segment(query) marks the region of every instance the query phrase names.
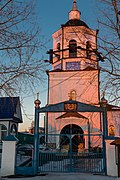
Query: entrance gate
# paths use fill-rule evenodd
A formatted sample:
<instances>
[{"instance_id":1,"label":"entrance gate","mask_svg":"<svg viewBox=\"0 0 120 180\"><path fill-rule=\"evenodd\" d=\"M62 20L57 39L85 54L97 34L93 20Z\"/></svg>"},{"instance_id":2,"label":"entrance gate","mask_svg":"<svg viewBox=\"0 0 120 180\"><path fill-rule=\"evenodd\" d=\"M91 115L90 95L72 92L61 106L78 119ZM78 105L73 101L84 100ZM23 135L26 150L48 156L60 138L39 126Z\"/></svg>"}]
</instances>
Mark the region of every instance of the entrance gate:
<instances>
[{"instance_id":1,"label":"entrance gate","mask_svg":"<svg viewBox=\"0 0 120 180\"><path fill-rule=\"evenodd\" d=\"M33 150L32 157L29 162L31 162L29 167L16 167L16 174L32 174L36 175L40 172L81 172L102 173L106 173L106 160L105 139L108 135L107 128L107 113L105 104L103 101L103 107L98 107L76 101L71 100L63 102L56 104L46 106L41 108L39 107L40 103L41 102L37 99L35 102L35 118L34 141L34 145ZM42 134L42 138L39 132L39 114L42 113L46 113L49 112L54 112L52 113L61 112L98 112L102 114L102 134L90 134L92 133L86 134L58 134L60 135L52 134ZM80 137L78 136L83 136L83 138L88 135L88 139L94 138L101 141L101 145L99 148L94 146L90 146L90 142L88 145L88 149L80 148L83 144L77 144L76 139L77 141L76 137L73 142L73 139L75 136ZM45 149L42 150L41 145L39 142L43 142L43 141L39 139L43 138L46 139L46 145ZM79 146L76 148L72 148L76 146ZM64 140L61 139L64 137ZM71 107L75 107L71 109ZM66 142L68 143L63 143Z\"/></svg>"},{"instance_id":2,"label":"entrance gate","mask_svg":"<svg viewBox=\"0 0 120 180\"><path fill-rule=\"evenodd\" d=\"M35 102L36 107L35 108L35 136L36 140L35 144L34 163L34 172L66 172L83 172L102 173L106 173L106 162L105 143L105 139L107 136L107 113L105 105L103 101L103 107L98 107L88 104L83 103L76 101L71 100L62 102L57 104L49 105L45 107L39 108L40 103L38 99ZM78 148L77 152L73 150L74 145L72 139L74 138L75 134L62 134L58 135L48 134L45 135L47 140L46 143L48 150L46 153L42 152L42 151L38 153L38 149L39 145L38 137L39 113L44 113L50 112L54 113L59 112L74 112L72 113L79 112L97 112L102 113L102 117L103 117L102 121L103 129L103 134L96 135L94 134L90 134L86 135L84 134L84 136L89 136L88 138L89 140L94 137L100 139L101 139L101 148L90 146L90 140L89 142L88 149L85 149L82 151ZM63 136L65 140L61 142L69 141L68 142L62 146L60 143ZM83 134L80 134L80 136L83 136ZM77 146L81 144L76 144ZM77 136L79 136L78 133ZM58 148L57 146L58 143Z\"/></svg>"},{"instance_id":3,"label":"entrance gate","mask_svg":"<svg viewBox=\"0 0 120 180\"><path fill-rule=\"evenodd\" d=\"M85 149L83 143L79 143L77 139L73 141L74 138L77 137L83 136L83 140L88 135L72 134L58 134L60 135L46 134L48 142L47 147L45 148L41 145L39 153L39 166L38 171L41 172L75 172L94 173L103 173L105 168L104 156L103 149L102 147L96 147L88 149ZM98 141L102 143L103 139L101 134L93 134L92 136L91 134L91 139L94 138Z\"/></svg>"}]
</instances>

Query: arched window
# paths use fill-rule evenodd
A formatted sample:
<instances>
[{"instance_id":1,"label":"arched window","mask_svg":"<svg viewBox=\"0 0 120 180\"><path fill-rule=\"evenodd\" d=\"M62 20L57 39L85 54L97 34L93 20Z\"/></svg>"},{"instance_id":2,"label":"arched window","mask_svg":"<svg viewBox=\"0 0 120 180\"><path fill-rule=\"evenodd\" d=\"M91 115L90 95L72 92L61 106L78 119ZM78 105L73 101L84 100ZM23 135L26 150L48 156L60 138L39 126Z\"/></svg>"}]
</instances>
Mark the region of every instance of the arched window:
<instances>
[{"instance_id":1,"label":"arched window","mask_svg":"<svg viewBox=\"0 0 120 180\"><path fill-rule=\"evenodd\" d=\"M76 40L70 40L69 43L69 57L77 57L77 44Z\"/></svg>"},{"instance_id":2,"label":"arched window","mask_svg":"<svg viewBox=\"0 0 120 180\"><path fill-rule=\"evenodd\" d=\"M61 46L59 42L57 45L57 50L60 51Z\"/></svg>"},{"instance_id":3,"label":"arched window","mask_svg":"<svg viewBox=\"0 0 120 180\"><path fill-rule=\"evenodd\" d=\"M16 124L12 124L10 131L10 133L16 135L17 133L17 128Z\"/></svg>"},{"instance_id":4,"label":"arched window","mask_svg":"<svg viewBox=\"0 0 120 180\"><path fill-rule=\"evenodd\" d=\"M90 41L87 41L86 44L86 56L87 58L91 58L91 56L92 50Z\"/></svg>"},{"instance_id":5,"label":"arched window","mask_svg":"<svg viewBox=\"0 0 120 180\"><path fill-rule=\"evenodd\" d=\"M75 124L69 124L65 126L64 125L63 130L62 128L60 135L61 133L60 140L60 147L61 149L65 149L69 151L67 152L70 152L70 148L72 148L72 152L78 152L79 149L83 149L82 150L85 148L85 144L84 135L83 137L84 132L82 128L79 126ZM71 142L69 136L66 135L69 134L73 135L71 139Z\"/></svg>"},{"instance_id":6,"label":"arched window","mask_svg":"<svg viewBox=\"0 0 120 180\"><path fill-rule=\"evenodd\" d=\"M7 127L4 125L0 124L0 141L2 141L7 135Z\"/></svg>"},{"instance_id":7,"label":"arched window","mask_svg":"<svg viewBox=\"0 0 120 180\"><path fill-rule=\"evenodd\" d=\"M57 45L57 50L58 52L56 54L59 61L60 59L60 52L61 46L59 42Z\"/></svg>"}]
</instances>

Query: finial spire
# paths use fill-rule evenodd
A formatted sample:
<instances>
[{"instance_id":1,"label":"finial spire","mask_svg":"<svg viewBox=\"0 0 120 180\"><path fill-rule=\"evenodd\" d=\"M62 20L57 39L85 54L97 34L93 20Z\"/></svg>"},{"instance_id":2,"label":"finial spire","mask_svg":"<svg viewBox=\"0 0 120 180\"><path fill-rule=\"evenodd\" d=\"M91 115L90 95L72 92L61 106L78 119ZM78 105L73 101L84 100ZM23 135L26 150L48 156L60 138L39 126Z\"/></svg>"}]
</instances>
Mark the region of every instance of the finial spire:
<instances>
[{"instance_id":1,"label":"finial spire","mask_svg":"<svg viewBox=\"0 0 120 180\"><path fill-rule=\"evenodd\" d=\"M40 104L41 104L40 100L39 99L39 93L37 93L37 98L34 103L36 108L38 109Z\"/></svg>"},{"instance_id":2,"label":"finial spire","mask_svg":"<svg viewBox=\"0 0 120 180\"><path fill-rule=\"evenodd\" d=\"M37 94L37 99L39 99L39 91Z\"/></svg>"},{"instance_id":3,"label":"finial spire","mask_svg":"<svg viewBox=\"0 0 120 180\"><path fill-rule=\"evenodd\" d=\"M73 1L73 6L72 10L78 10L77 5L77 4L76 0Z\"/></svg>"},{"instance_id":4,"label":"finial spire","mask_svg":"<svg viewBox=\"0 0 120 180\"><path fill-rule=\"evenodd\" d=\"M80 14L81 14L77 7L77 3L76 0L73 0L73 5L72 9L69 13L69 18L70 20L77 19L79 20L80 18Z\"/></svg>"}]
</instances>

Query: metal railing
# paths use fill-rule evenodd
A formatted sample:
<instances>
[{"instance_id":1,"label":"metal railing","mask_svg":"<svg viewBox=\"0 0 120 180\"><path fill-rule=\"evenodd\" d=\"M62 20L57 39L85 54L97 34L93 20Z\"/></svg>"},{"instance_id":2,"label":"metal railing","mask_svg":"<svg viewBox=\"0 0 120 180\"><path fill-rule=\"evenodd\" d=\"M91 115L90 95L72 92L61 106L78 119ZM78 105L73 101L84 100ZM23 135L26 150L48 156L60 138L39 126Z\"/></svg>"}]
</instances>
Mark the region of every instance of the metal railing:
<instances>
[{"instance_id":1,"label":"metal railing","mask_svg":"<svg viewBox=\"0 0 120 180\"><path fill-rule=\"evenodd\" d=\"M77 135L79 134L72 135L66 134L68 135L62 134L57 135L53 134L47 134L47 142L44 146L40 144L39 157L39 172L84 172L99 173L103 173L104 171L104 163L103 158L104 158L103 154L102 143L102 135L98 134L91 136L91 140L94 139L98 142L98 139L101 146L102 147L96 146L88 148L90 149L85 149L85 143L82 143L81 140L77 140L80 138L77 139L77 136L83 136L83 135ZM84 136L88 136L89 135L85 135ZM76 137L76 139L72 138ZM82 140L84 139L83 137ZM43 147L45 146L46 148Z\"/></svg>"}]
</instances>

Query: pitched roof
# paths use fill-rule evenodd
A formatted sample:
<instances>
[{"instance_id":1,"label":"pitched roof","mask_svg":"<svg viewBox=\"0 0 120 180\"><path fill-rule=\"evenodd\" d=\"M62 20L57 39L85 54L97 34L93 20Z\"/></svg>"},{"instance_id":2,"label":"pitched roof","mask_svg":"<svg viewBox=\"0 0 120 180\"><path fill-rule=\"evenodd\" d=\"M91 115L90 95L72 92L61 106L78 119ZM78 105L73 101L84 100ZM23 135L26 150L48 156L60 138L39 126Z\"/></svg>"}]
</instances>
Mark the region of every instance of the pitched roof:
<instances>
[{"instance_id":1,"label":"pitched roof","mask_svg":"<svg viewBox=\"0 0 120 180\"><path fill-rule=\"evenodd\" d=\"M113 142L109 143L112 145L119 145L120 147L120 138L116 138Z\"/></svg>"},{"instance_id":2,"label":"pitched roof","mask_svg":"<svg viewBox=\"0 0 120 180\"><path fill-rule=\"evenodd\" d=\"M69 117L74 117L78 118L89 119L84 116L76 112L67 112L62 115L56 118L57 119L59 119Z\"/></svg>"},{"instance_id":3,"label":"pitched roof","mask_svg":"<svg viewBox=\"0 0 120 180\"><path fill-rule=\"evenodd\" d=\"M20 123L21 121L22 123L22 116L18 118L18 117L14 115L17 114L17 107L18 103L20 106L20 102L19 97L0 97L0 119L13 119L15 121ZM21 109L19 109L20 111L21 114Z\"/></svg>"},{"instance_id":4,"label":"pitched roof","mask_svg":"<svg viewBox=\"0 0 120 180\"><path fill-rule=\"evenodd\" d=\"M118 106L113 105L109 104L107 104L107 110L110 111L120 111L120 107Z\"/></svg>"}]
</instances>

